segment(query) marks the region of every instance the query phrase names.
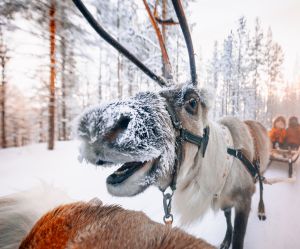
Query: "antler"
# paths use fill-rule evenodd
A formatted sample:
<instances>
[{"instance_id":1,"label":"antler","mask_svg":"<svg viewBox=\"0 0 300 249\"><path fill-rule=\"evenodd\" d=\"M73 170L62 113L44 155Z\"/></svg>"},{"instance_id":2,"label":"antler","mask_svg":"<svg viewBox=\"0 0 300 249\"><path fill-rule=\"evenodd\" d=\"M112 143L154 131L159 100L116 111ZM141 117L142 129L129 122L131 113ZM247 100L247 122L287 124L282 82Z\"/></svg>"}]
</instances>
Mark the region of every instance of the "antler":
<instances>
[{"instance_id":1,"label":"antler","mask_svg":"<svg viewBox=\"0 0 300 249\"><path fill-rule=\"evenodd\" d=\"M184 36L188 51L189 57L190 67L192 84L196 86L197 84L197 77L195 60L194 53L193 45L189 29L184 12L182 5L180 0L172 0L173 5L178 19Z\"/></svg>"},{"instance_id":2,"label":"antler","mask_svg":"<svg viewBox=\"0 0 300 249\"><path fill-rule=\"evenodd\" d=\"M130 52L123 46L105 31L102 27L94 18L82 2L81 0L73 0L73 2L82 14L97 33L107 42L111 45L122 54L126 57L145 73L147 75L161 86L169 86L168 82L163 79L163 78L159 76L154 73L139 60Z\"/></svg>"}]
</instances>

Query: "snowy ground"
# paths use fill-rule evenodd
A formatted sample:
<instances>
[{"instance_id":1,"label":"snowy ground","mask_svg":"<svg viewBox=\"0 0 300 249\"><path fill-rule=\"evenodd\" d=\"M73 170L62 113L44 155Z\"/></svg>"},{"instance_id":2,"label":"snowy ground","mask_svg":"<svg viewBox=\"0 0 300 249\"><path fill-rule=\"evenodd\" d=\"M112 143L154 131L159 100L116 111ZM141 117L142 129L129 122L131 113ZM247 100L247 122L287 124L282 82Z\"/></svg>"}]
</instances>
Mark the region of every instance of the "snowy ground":
<instances>
[{"instance_id":1,"label":"snowy ground","mask_svg":"<svg viewBox=\"0 0 300 249\"><path fill-rule=\"evenodd\" d=\"M149 217L156 221L161 222L163 214L161 193L153 187L136 197L126 198L119 198L110 196L106 191L105 182L106 176L112 172L112 169L106 169L96 168L92 165L80 164L77 159L77 151L78 144L75 142L61 142L57 144L56 150L51 152L46 150L46 145L33 145L22 148L17 148L0 150L0 196L28 189L39 184L44 181L62 189L66 190L71 197L77 200L88 200L96 196L102 200L105 204L117 203L128 209L141 210L145 212ZM264 222L259 221L256 214L258 201L258 194L254 195L245 242L245 249L300 249L299 235L300 227L300 176L298 171L298 181L293 184L288 184L284 183L271 186L265 186L265 202L268 220ZM194 235L205 239L215 245L220 245L226 230L225 219L221 211L216 214L209 212L203 219L188 227L184 227L183 229ZM287 176L287 171L285 167L278 165L273 165L267 173L267 176Z\"/></svg>"}]
</instances>

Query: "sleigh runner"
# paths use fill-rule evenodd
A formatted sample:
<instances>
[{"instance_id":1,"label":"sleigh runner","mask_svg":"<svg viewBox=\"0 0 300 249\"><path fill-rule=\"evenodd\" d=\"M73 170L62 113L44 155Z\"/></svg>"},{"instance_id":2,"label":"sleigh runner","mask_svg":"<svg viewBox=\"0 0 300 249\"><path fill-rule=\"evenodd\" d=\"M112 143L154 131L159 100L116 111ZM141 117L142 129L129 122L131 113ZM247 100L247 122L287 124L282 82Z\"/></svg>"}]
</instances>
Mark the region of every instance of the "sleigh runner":
<instances>
[{"instance_id":1,"label":"sleigh runner","mask_svg":"<svg viewBox=\"0 0 300 249\"><path fill-rule=\"evenodd\" d=\"M284 163L281 165L285 165L288 166L288 177L287 179L281 178L283 179L277 178L272 179L268 180L273 182L271 183L282 182L295 182L296 180L296 176L294 171L294 165L298 159L300 154L300 147L297 149L290 149L292 148L287 149L275 148L277 149L272 149L270 157L269 167L273 162L279 162Z\"/></svg>"}]
</instances>

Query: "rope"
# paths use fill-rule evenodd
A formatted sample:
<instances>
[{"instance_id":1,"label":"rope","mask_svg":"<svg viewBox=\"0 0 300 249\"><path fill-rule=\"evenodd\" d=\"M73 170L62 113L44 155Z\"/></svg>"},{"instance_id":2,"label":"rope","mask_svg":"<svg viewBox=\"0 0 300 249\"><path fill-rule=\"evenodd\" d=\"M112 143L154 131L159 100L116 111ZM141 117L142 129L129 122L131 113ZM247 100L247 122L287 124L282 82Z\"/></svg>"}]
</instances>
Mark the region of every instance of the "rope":
<instances>
[{"instance_id":1,"label":"rope","mask_svg":"<svg viewBox=\"0 0 300 249\"><path fill-rule=\"evenodd\" d=\"M268 179L266 177L263 181L264 184L273 185L273 184L282 183L292 183L296 182L296 178L294 175L293 177L287 178L280 177L276 178L272 178Z\"/></svg>"}]
</instances>

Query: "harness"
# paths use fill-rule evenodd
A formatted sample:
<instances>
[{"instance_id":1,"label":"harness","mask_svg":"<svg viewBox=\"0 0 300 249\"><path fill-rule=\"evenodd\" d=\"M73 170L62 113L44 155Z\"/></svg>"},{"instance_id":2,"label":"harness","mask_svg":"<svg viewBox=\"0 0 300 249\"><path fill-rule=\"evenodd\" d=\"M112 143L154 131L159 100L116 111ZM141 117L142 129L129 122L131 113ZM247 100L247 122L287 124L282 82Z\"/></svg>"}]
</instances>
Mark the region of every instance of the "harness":
<instances>
[{"instance_id":1,"label":"harness","mask_svg":"<svg viewBox=\"0 0 300 249\"><path fill-rule=\"evenodd\" d=\"M203 136L199 136L191 132L184 128L175 111L168 103L167 105L167 110L169 114L174 128L176 132L175 149L176 158L175 158L173 170L171 183L165 189L159 188L163 195L163 201L164 215L163 220L166 225L172 225L173 221L173 216L171 212L171 208L172 198L176 189L176 185L178 173L180 169L183 159L183 149L182 151L183 142L189 142L198 146L198 150L202 149L201 153L204 158L205 154L209 140L209 134L210 130L208 126L203 129ZM255 159L252 163L240 149L227 148L227 154L236 158L240 160L254 180L254 184L258 179L260 188L260 196L259 209L258 215L260 220L265 220L266 218L264 209L263 196L263 182L264 178L260 174L259 157L257 149L258 148L256 138L252 129L251 126L247 124L254 142L255 148ZM167 192L168 187L170 186L171 192Z\"/></svg>"},{"instance_id":2,"label":"harness","mask_svg":"<svg viewBox=\"0 0 300 249\"><path fill-rule=\"evenodd\" d=\"M227 153L232 156L240 160L247 170L252 177L253 177L254 183L259 182L260 196L260 198L258 208L258 216L259 220L266 220L265 208L263 198L263 184L266 180L265 177L261 176L260 171L260 157L258 151L258 144L256 136L254 131L251 125L246 121L245 124L247 125L252 138L253 138L255 155L252 163L247 157L242 151L243 150L237 149L227 148Z\"/></svg>"},{"instance_id":3,"label":"harness","mask_svg":"<svg viewBox=\"0 0 300 249\"><path fill-rule=\"evenodd\" d=\"M178 173L183 160L183 153L182 146L184 141L189 142L198 146L198 150L202 148L202 155L204 158L209 139L209 126L205 127L203 131L203 136L199 136L191 132L184 128L175 111L168 103L167 105L167 110L169 114L174 128L176 132L175 147L175 152L176 156L173 169L171 184L164 189L160 188L163 195L163 205L165 214L163 218L165 224L171 225L173 221L173 216L171 213L171 205L173 194L176 189L176 185ZM171 190L171 193L168 193L166 190L169 186Z\"/></svg>"}]
</instances>

